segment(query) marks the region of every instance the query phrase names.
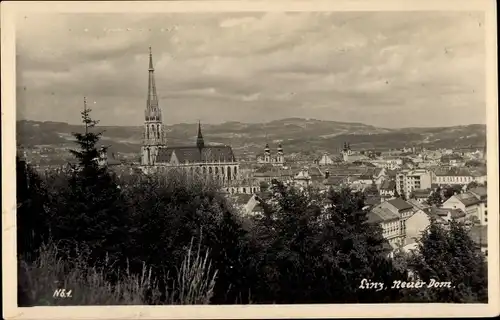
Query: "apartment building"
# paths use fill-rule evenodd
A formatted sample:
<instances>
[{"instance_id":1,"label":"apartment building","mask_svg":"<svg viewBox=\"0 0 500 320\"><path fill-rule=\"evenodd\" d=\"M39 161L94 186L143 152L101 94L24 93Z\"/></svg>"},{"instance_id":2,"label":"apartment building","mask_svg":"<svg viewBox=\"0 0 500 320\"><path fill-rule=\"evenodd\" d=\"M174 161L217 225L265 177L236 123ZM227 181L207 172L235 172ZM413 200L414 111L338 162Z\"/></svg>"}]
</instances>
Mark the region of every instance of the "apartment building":
<instances>
[{"instance_id":1,"label":"apartment building","mask_svg":"<svg viewBox=\"0 0 500 320\"><path fill-rule=\"evenodd\" d=\"M372 223L377 224L381 226L384 239L386 239L393 249L398 248L403 242L404 238L401 227L399 215L386 208L382 207L378 205L371 210L368 215L368 223Z\"/></svg>"},{"instance_id":2,"label":"apartment building","mask_svg":"<svg viewBox=\"0 0 500 320\"><path fill-rule=\"evenodd\" d=\"M410 198L411 192L415 190L430 189L431 187L432 180L430 171L423 169L416 169L414 170L404 170L396 175L396 191L401 195L405 195L406 199Z\"/></svg>"}]
</instances>

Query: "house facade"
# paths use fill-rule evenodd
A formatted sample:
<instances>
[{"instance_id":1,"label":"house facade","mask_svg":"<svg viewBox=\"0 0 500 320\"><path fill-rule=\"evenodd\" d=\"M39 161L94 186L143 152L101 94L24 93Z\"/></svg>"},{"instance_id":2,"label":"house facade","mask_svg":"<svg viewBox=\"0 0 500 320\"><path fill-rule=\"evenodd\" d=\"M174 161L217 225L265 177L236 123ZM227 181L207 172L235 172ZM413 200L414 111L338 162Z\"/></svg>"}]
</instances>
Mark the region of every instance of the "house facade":
<instances>
[{"instance_id":1,"label":"house facade","mask_svg":"<svg viewBox=\"0 0 500 320\"><path fill-rule=\"evenodd\" d=\"M443 203L442 208L447 209L459 209L463 211L468 216L475 216L481 225L486 225L488 220L487 215L487 195L485 187L479 187L460 194L456 194L451 197Z\"/></svg>"},{"instance_id":2,"label":"house facade","mask_svg":"<svg viewBox=\"0 0 500 320\"><path fill-rule=\"evenodd\" d=\"M432 181L431 180L431 175L430 171L423 169L417 169L413 170L404 170L400 172L396 175L396 191L401 195L405 194L406 198L410 198L411 192L418 189L430 189Z\"/></svg>"}]
</instances>

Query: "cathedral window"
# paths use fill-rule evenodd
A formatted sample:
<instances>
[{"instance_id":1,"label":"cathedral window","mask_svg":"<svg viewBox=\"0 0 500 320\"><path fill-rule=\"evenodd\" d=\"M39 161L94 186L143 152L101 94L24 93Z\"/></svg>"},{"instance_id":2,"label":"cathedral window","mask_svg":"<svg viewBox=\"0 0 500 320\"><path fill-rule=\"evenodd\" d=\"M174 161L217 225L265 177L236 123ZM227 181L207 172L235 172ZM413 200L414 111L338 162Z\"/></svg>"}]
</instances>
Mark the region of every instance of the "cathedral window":
<instances>
[{"instance_id":1,"label":"cathedral window","mask_svg":"<svg viewBox=\"0 0 500 320\"><path fill-rule=\"evenodd\" d=\"M215 167L215 174L218 175L219 173L218 167Z\"/></svg>"},{"instance_id":2,"label":"cathedral window","mask_svg":"<svg viewBox=\"0 0 500 320\"><path fill-rule=\"evenodd\" d=\"M209 167L209 173L211 176L212 172L212 167Z\"/></svg>"},{"instance_id":3,"label":"cathedral window","mask_svg":"<svg viewBox=\"0 0 500 320\"><path fill-rule=\"evenodd\" d=\"M227 172L228 180L231 180L231 167L227 167Z\"/></svg>"}]
</instances>

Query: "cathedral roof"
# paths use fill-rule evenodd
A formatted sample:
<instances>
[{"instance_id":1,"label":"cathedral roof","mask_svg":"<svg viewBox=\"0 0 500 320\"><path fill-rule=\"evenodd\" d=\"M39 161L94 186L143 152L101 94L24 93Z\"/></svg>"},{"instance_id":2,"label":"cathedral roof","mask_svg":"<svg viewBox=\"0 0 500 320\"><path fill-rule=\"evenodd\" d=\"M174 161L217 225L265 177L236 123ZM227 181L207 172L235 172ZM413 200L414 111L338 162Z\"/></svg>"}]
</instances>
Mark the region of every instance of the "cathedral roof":
<instances>
[{"instance_id":1,"label":"cathedral roof","mask_svg":"<svg viewBox=\"0 0 500 320\"><path fill-rule=\"evenodd\" d=\"M174 153L179 163L219 162L236 162L231 146L206 146L201 149L195 146L181 146L175 147L168 147L160 149L156 160L157 163L169 163Z\"/></svg>"}]
</instances>

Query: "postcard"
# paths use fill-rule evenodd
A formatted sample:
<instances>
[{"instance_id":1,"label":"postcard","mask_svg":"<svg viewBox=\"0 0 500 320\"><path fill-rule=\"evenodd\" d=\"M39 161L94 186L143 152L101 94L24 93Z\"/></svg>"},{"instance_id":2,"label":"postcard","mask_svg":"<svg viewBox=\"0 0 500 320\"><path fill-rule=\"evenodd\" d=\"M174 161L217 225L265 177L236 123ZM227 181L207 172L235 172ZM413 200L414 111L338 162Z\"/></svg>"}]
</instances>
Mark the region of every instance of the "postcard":
<instances>
[{"instance_id":1,"label":"postcard","mask_svg":"<svg viewBox=\"0 0 500 320\"><path fill-rule=\"evenodd\" d=\"M3 308L5 319L182 319L489 316L499 315L498 115L496 31L496 9L494 1L224 1L4 2L1 9L2 61L2 165Z\"/></svg>"}]
</instances>

